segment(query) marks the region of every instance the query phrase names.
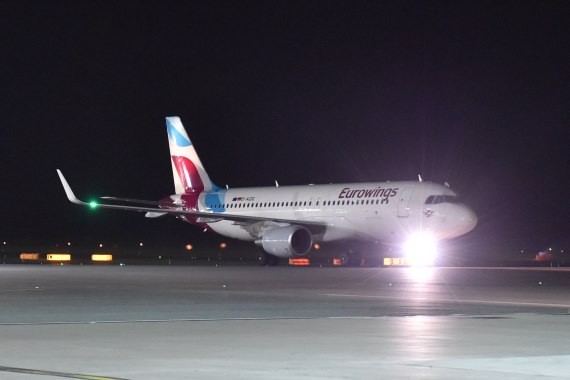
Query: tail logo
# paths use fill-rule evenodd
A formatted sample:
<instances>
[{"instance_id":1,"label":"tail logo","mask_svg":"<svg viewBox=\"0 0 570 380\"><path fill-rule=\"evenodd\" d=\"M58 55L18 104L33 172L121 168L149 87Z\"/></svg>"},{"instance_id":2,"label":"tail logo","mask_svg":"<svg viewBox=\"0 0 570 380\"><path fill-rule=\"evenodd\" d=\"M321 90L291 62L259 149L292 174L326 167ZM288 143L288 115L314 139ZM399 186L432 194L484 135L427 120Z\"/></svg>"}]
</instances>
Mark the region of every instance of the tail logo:
<instances>
[{"instance_id":1,"label":"tail logo","mask_svg":"<svg viewBox=\"0 0 570 380\"><path fill-rule=\"evenodd\" d=\"M180 179L182 183L183 189L185 193L200 192L204 191L204 185L194 164L192 161L185 157L175 156L171 156L175 168Z\"/></svg>"},{"instance_id":2,"label":"tail logo","mask_svg":"<svg viewBox=\"0 0 570 380\"><path fill-rule=\"evenodd\" d=\"M189 139L185 134L178 131L176 127L167 119L167 129L169 138L176 146L183 147L187 147L192 145Z\"/></svg>"}]
</instances>

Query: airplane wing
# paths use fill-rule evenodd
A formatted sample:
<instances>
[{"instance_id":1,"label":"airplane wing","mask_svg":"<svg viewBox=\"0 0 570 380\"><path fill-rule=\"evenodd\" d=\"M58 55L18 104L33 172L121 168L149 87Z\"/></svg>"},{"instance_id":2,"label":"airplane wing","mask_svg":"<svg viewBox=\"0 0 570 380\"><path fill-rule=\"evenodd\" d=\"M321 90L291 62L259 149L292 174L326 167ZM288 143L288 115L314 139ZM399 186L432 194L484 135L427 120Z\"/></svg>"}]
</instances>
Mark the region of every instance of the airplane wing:
<instances>
[{"instance_id":1,"label":"airplane wing","mask_svg":"<svg viewBox=\"0 0 570 380\"><path fill-rule=\"evenodd\" d=\"M176 209L168 209L156 207L146 207L117 204L109 204L94 202L87 203L78 199L74 194L70 186L60 170L56 169L68 199L71 203L94 208L107 208L150 213L151 217L155 217L170 214L168 215L197 217L199 222L207 223L211 223L222 220L229 220L237 223L250 224L264 222L284 223L294 225L298 225L306 227L311 233L315 234L324 232L327 226L327 222L323 222L308 220L295 220L244 215L239 215L223 213L197 211ZM148 205L161 206L159 205L177 206L174 204L167 204L160 202L111 197L102 198L117 201L122 201L132 203L142 203Z\"/></svg>"}]
</instances>

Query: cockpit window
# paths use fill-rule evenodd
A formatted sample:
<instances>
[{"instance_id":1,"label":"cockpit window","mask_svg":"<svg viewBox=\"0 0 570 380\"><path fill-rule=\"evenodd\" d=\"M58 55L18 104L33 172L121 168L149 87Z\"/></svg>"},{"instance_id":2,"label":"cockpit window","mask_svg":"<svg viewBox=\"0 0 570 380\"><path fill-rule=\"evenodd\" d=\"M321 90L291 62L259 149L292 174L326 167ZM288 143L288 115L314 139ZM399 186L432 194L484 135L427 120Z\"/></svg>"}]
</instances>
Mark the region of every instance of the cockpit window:
<instances>
[{"instance_id":1,"label":"cockpit window","mask_svg":"<svg viewBox=\"0 0 570 380\"><path fill-rule=\"evenodd\" d=\"M431 195L426 199L425 204L431 204L450 203L460 203L460 201L457 196L451 195Z\"/></svg>"}]
</instances>

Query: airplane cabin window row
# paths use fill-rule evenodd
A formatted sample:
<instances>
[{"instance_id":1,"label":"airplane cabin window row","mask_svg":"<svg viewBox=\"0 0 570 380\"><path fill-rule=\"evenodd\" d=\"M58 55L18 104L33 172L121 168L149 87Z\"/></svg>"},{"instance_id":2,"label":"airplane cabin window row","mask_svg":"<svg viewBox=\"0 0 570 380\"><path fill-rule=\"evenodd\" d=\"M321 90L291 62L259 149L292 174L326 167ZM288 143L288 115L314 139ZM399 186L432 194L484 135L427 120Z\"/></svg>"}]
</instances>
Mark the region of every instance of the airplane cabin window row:
<instances>
[{"instance_id":1,"label":"airplane cabin window row","mask_svg":"<svg viewBox=\"0 0 570 380\"><path fill-rule=\"evenodd\" d=\"M258 208L262 207L265 208L269 207L273 208L278 207L301 207L312 206L312 201L306 202L308 201L300 202L275 202L253 203L212 204L207 206L209 208L226 208L224 209L233 208ZM376 199L374 200L343 200L323 201L322 206L351 205L368 205L379 204L380 200ZM319 206L321 201L317 201L314 206Z\"/></svg>"}]
</instances>

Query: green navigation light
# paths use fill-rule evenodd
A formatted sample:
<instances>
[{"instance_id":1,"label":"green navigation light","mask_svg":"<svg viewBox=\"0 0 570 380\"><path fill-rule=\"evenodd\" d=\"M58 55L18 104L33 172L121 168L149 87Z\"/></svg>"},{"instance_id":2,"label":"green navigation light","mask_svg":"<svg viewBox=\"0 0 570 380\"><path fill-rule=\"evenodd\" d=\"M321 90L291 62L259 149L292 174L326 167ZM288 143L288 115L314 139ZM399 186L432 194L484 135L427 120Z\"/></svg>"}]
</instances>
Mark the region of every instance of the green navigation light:
<instances>
[{"instance_id":1,"label":"green navigation light","mask_svg":"<svg viewBox=\"0 0 570 380\"><path fill-rule=\"evenodd\" d=\"M97 202L93 201L89 202L89 205L91 209L95 209L98 205Z\"/></svg>"}]
</instances>

